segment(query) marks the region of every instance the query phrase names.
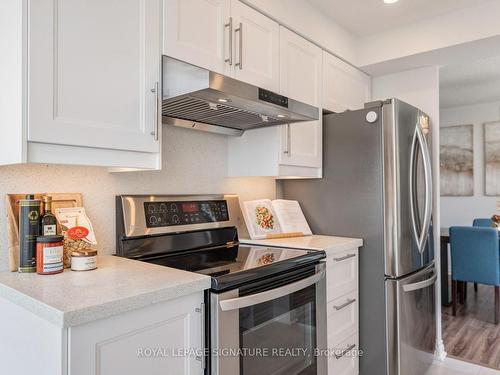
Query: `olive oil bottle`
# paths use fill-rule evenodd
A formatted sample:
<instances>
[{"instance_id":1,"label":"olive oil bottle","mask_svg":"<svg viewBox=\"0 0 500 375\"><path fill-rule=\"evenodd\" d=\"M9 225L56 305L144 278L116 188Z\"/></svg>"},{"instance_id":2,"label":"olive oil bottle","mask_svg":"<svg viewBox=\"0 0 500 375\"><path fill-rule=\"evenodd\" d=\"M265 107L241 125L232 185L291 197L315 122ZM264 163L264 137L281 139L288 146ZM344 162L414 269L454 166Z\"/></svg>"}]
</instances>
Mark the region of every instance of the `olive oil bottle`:
<instances>
[{"instance_id":1,"label":"olive oil bottle","mask_svg":"<svg viewBox=\"0 0 500 375\"><path fill-rule=\"evenodd\" d=\"M20 252L19 272L36 272L36 239L40 232L40 200L35 199L33 194L28 194L25 199L19 201L19 230Z\"/></svg>"},{"instance_id":2,"label":"olive oil bottle","mask_svg":"<svg viewBox=\"0 0 500 375\"><path fill-rule=\"evenodd\" d=\"M52 236L57 235L57 221L56 217L52 212L52 196L43 196L43 215L41 219L41 236Z\"/></svg>"}]
</instances>

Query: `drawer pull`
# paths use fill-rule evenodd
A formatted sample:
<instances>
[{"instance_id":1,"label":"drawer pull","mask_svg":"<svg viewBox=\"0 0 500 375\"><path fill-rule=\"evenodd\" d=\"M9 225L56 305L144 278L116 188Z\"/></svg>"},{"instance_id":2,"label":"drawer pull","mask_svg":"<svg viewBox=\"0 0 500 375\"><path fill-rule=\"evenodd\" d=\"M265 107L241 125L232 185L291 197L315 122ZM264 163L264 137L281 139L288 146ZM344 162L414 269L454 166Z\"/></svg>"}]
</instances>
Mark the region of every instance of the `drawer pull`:
<instances>
[{"instance_id":1,"label":"drawer pull","mask_svg":"<svg viewBox=\"0 0 500 375\"><path fill-rule=\"evenodd\" d=\"M338 354L335 354L335 357L337 360L343 357L350 351L356 347L356 344L353 344L349 346L345 349L343 350Z\"/></svg>"},{"instance_id":2,"label":"drawer pull","mask_svg":"<svg viewBox=\"0 0 500 375\"><path fill-rule=\"evenodd\" d=\"M356 254L348 254L342 257L334 258L333 257L334 261L338 262L343 261L350 258L356 257Z\"/></svg>"},{"instance_id":3,"label":"drawer pull","mask_svg":"<svg viewBox=\"0 0 500 375\"><path fill-rule=\"evenodd\" d=\"M339 310L341 310L357 301L355 300L357 299L348 299L344 304L337 306L334 305L333 307L338 311Z\"/></svg>"}]
</instances>

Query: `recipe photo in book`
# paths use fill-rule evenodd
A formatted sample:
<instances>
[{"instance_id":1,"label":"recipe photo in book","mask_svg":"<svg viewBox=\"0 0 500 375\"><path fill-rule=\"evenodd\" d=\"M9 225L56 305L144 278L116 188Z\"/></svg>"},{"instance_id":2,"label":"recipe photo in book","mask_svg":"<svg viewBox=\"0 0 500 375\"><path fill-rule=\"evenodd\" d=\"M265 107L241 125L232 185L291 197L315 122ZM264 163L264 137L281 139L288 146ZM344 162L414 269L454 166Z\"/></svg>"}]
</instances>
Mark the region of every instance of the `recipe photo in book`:
<instances>
[{"instance_id":1,"label":"recipe photo in book","mask_svg":"<svg viewBox=\"0 0 500 375\"><path fill-rule=\"evenodd\" d=\"M263 199L243 202L243 212L248 231L251 239L263 239L282 234L292 233L304 235L311 235L312 233L298 202L293 200L283 200L279 199L275 200Z\"/></svg>"}]
</instances>

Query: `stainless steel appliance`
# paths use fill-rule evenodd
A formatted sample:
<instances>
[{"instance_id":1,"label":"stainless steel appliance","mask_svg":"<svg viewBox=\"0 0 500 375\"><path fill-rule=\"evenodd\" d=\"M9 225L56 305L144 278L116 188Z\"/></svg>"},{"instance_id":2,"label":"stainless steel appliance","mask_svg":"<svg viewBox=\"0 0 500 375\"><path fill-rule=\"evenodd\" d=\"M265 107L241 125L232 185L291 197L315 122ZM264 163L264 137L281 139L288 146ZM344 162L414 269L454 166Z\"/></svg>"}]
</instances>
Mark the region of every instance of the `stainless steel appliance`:
<instances>
[{"instance_id":1,"label":"stainless steel appliance","mask_svg":"<svg viewBox=\"0 0 500 375\"><path fill-rule=\"evenodd\" d=\"M280 182L283 198L298 200L314 233L364 238L364 245L360 252L360 348L364 353L360 360L360 375L423 375L432 360L435 346L435 279L432 221L432 184L429 117L418 109L397 99L368 103L364 109L323 116L324 142L323 180L287 180Z\"/></svg>"},{"instance_id":2,"label":"stainless steel appliance","mask_svg":"<svg viewBox=\"0 0 500 375\"><path fill-rule=\"evenodd\" d=\"M249 84L169 57L163 56L163 93L162 110L163 122L166 124L219 133L236 136L243 134L245 130L276 125L315 120L319 119L319 109L315 107Z\"/></svg>"},{"instance_id":3,"label":"stainless steel appliance","mask_svg":"<svg viewBox=\"0 0 500 375\"><path fill-rule=\"evenodd\" d=\"M221 375L305 374L327 375L326 356L317 356L317 349L326 348L326 294L324 252L294 249L239 245L237 227L242 219L237 195L179 196L123 196L116 197L117 217L117 255L138 260L204 274L211 276L211 287L205 297L206 348L210 354L206 358L206 374Z\"/></svg>"}]
</instances>

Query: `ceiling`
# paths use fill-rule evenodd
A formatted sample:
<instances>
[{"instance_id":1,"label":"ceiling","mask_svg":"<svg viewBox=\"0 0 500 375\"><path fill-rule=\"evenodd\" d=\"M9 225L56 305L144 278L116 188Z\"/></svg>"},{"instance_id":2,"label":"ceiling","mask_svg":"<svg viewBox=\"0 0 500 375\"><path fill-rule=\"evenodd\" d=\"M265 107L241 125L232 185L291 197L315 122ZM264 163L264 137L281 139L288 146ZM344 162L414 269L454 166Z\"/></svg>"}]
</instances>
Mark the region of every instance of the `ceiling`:
<instances>
[{"instance_id":1,"label":"ceiling","mask_svg":"<svg viewBox=\"0 0 500 375\"><path fill-rule=\"evenodd\" d=\"M384 4L383 0L308 0L312 5L347 30L352 33L358 36L368 36L389 29L420 21L472 6L478 5L492 0L401 0L394 4Z\"/></svg>"},{"instance_id":2,"label":"ceiling","mask_svg":"<svg viewBox=\"0 0 500 375\"><path fill-rule=\"evenodd\" d=\"M444 108L451 107L488 102L500 101L500 56L496 57L459 64L442 67L440 71L440 107Z\"/></svg>"}]
</instances>

